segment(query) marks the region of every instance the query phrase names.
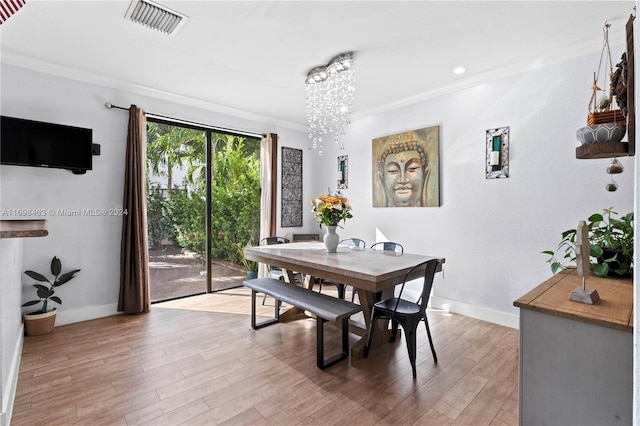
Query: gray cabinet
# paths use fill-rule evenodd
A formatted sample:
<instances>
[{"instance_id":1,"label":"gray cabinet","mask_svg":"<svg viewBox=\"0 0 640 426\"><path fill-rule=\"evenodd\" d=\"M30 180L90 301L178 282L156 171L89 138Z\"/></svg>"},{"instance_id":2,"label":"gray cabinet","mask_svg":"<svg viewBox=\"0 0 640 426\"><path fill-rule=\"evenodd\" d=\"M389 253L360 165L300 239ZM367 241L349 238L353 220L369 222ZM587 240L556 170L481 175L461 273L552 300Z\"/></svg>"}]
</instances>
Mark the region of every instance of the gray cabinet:
<instances>
[{"instance_id":1,"label":"gray cabinet","mask_svg":"<svg viewBox=\"0 0 640 426\"><path fill-rule=\"evenodd\" d=\"M628 425L632 423L633 372L633 286L630 280L589 278L586 287L597 289L601 299L597 304L591 305L570 301L569 294L574 288L581 286L581 278L573 271L565 271L553 277L513 303L520 308L519 412L521 425Z\"/></svg>"}]
</instances>

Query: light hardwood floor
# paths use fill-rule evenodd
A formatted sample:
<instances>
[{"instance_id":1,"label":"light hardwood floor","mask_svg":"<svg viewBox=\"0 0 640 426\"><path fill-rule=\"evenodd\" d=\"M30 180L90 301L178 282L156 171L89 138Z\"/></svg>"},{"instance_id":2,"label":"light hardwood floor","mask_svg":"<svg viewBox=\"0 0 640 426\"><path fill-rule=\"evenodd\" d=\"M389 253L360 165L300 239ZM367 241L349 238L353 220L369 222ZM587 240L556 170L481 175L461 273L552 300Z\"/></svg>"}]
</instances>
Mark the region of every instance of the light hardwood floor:
<instances>
[{"instance_id":1,"label":"light hardwood floor","mask_svg":"<svg viewBox=\"0 0 640 426\"><path fill-rule=\"evenodd\" d=\"M428 314L439 363L434 364L422 324L418 336L417 379L413 381L404 339L372 348L368 359L343 361L321 372L315 365L315 324L313 318L274 325L254 332L250 327L250 298L247 289L236 289L152 306L152 313L132 316L121 315L58 327L48 336L25 337L16 398L11 425L215 425L219 424L240 425L514 425L518 423L518 330L432 309ZM331 340L326 350L339 348L338 328L326 327ZM268 299L264 311L272 312L274 300Z\"/></svg>"}]
</instances>

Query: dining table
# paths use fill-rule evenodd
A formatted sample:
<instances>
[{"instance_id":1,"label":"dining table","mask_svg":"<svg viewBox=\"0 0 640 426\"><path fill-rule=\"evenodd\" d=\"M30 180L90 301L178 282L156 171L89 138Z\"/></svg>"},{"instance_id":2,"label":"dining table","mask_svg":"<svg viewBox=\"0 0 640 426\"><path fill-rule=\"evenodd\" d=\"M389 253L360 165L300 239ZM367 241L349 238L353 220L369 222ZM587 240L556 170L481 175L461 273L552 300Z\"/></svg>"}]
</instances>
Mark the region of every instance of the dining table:
<instances>
[{"instance_id":1,"label":"dining table","mask_svg":"<svg viewBox=\"0 0 640 426\"><path fill-rule=\"evenodd\" d=\"M423 277L424 269L418 267L412 276L406 277L412 267L432 259L439 259L438 271L442 270L445 258L437 256L404 252L386 251L370 249L355 249L340 245L335 253L329 253L322 242L299 242L264 246L248 247L244 249L246 259L278 267L284 271L284 280L296 286L295 276L301 274L305 277L302 285L311 291L316 279L323 279L354 287L357 291L365 323L352 322L349 330L361 337L351 348L351 357L358 359L363 356L368 333L371 323L371 310L375 302L393 297L395 286L404 282L405 278L409 280ZM377 345L390 340L391 332L387 326L376 326L371 345ZM295 308L289 308L290 317L300 316Z\"/></svg>"}]
</instances>

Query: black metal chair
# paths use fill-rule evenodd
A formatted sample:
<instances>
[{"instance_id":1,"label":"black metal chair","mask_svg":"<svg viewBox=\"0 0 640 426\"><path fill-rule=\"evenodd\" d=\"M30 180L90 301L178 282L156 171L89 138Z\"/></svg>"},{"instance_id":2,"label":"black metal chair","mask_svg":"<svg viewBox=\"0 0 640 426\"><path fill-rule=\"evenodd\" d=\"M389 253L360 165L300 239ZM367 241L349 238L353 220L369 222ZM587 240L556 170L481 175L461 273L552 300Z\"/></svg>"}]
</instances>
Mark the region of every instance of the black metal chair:
<instances>
[{"instance_id":1,"label":"black metal chair","mask_svg":"<svg viewBox=\"0 0 640 426\"><path fill-rule=\"evenodd\" d=\"M403 253L404 250L402 245L400 243L394 242L380 242L372 244L370 248L375 250L382 251L392 251L400 253Z\"/></svg>"},{"instance_id":2,"label":"black metal chair","mask_svg":"<svg viewBox=\"0 0 640 426\"><path fill-rule=\"evenodd\" d=\"M271 237L266 237L261 239L259 245L268 245L279 244L288 243L291 241L290 240L284 237L274 236L269 236Z\"/></svg>"},{"instance_id":3,"label":"black metal chair","mask_svg":"<svg viewBox=\"0 0 640 426\"><path fill-rule=\"evenodd\" d=\"M349 249L356 250L365 250L366 248L366 244L364 240L357 238L346 238L348 239L344 239L339 242L339 246L343 246L346 245Z\"/></svg>"},{"instance_id":4,"label":"black metal chair","mask_svg":"<svg viewBox=\"0 0 640 426\"><path fill-rule=\"evenodd\" d=\"M390 319L392 323L392 335L391 342L395 341L399 324L403 327L406 343L412 368L413 375L416 379L416 333L419 322L424 320L434 362L437 363L437 357L430 331L426 311L433 283L434 277L439 261L435 258L412 267L406 275L398 296L375 303L372 309L371 322L366 345L364 351L364 357L367 359L377 319ZM424 268L424 277L422 293L416 303L402 298L402 293L409 278L417 269Z\"/></svg>"},{"instance_id":5,"label":"black metal chair","mask_svg":"<svg viewBox=\"0 0 640 426\"><path fill-rule=\"evenodd\" d=\"M259 245L268 245L283 244L288 243L291 241L285 237L273 236L263 238L259 241ZM281 268L270 265L266 265L268 274L270 278L274 278L284 280L284 274ZM263 298L262 304L264 305L266 300L267 295L265 294Z\"/></svg>"},{"instance_id":6,"label":"black metal chair","mask_svg":"<svg viewBox=\"0 0 640 426\"><path fill-rule=\"evenodd\" d=\"M357 238L348 238L340 241L338 246L346 246L352 250L366 250L366 243L364 240ZM328 280L320 279L317 281L319 284L319 292L322 292L322 288L324 284L334 285L337 289L339 298L344 299L345 297L345 290L346 286L343 284ZM355 288L352 288L352 292L351 301L354 301L356 292Z\"/></svg>"},{"instance_id":7,"label":"black metal chair","mask_svg":"<svg viewBox=\"0 0 640 426\"><path fill-rule=\"evenodd\" d=\"M273 236L269 236L271 237L266 237L260 240L259 245L268 245L283 244L288 243L291 241L285 237ZM271 278L283 279L283 272L281 268L269 265L267 265L267 269Z\"/></svg>"}]
</instances>

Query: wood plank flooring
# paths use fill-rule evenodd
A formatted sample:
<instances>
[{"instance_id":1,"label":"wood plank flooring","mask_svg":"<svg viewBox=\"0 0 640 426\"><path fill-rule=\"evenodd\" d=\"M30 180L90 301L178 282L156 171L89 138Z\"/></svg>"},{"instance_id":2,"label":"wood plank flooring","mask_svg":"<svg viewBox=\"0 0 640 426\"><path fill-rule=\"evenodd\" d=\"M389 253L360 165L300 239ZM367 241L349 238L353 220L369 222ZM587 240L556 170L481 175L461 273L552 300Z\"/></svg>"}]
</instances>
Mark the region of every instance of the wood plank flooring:
<instances>
[{"instance_id":1,"label":"wood plank flooring","mask_svg":"<svg viewBox=\"0 0 640 426\"><path fill-rule=\"evenodd\" d=\"M516 425L518 421L518 334L516 330L445 312L430 310L428 315L439 362L434 364L423 325L418 332L417 380L413 380L404 340L372 348L368 359L343 361L321 372L315 365L315 324L313 318L274 325L254 332L250 327L250 297L247 289L241 288L153 305L150 314L129 316L121 315L57 327L52 335L25 337L16 398L11 425L30 425L362 425ZM339 333L337 328L327 326L327 350L339 350ZM264 315L272 314L274 299L267 299Z\"/></svg>"}]
</instances>

